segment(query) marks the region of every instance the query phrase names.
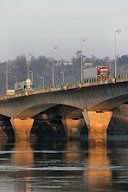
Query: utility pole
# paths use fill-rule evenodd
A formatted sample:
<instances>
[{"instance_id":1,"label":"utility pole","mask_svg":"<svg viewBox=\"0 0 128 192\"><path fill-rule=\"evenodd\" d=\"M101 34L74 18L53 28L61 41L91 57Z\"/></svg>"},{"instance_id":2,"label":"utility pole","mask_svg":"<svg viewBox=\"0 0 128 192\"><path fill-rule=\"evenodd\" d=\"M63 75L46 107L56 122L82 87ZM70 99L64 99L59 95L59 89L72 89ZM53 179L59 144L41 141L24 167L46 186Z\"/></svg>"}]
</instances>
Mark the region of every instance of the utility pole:
<instances>
[{"instance_id":1,"label":"utility pole","mask_svg":"<svg viewBox=\"0 0 128 192\"><path fill-rule=\"evenodd\" d=\"M122 31L119 29L118 28L115 32L115 80L117 76L117 70L116 57L116 33L120 33Z\"/></svg>"},{"instance_id":2,"label":"utility pole","mask_svg":"<svg viewBox=\"0 0 128 192\"><path fill-rule=\"evenodd\" d=\"M62 79L63 81L62 81L64 85L64 72L65 71L60 72L61 75L62 73Z\"/></svg>"},{"instance_id":3,"label":"utility pole","mask_svg":"<svg viewBox=\"0 0 128 192\"><path fill-rule=\"evenodd\" d=\"M54 89L54 75L55 77L54 70L54 50L57 49L57 46L54 46L52 50L52 86Z\"/></svg>"},{"instance_id":4,"label":"utility pole","mask_svg":"<svg viewBox=\"0 0 128 192\"><path fill-rule=\"evenodd\" d=\"M85 37L84 39L83 37L81 40L81 83L83 83L83 54L82 47L82 43L86 41Z\"/></svg>"},{"instance_id":5,"label":"utility pole","mask_svg":"<svg viewBox=\"0 0 128 192\"><path fill-rule=\"evenodd\" d=\"M6 62L6 93L7 95L8 87L8 65L10 61L11 63L11 60L9 58Z\"/></svg>"}]
</instances>

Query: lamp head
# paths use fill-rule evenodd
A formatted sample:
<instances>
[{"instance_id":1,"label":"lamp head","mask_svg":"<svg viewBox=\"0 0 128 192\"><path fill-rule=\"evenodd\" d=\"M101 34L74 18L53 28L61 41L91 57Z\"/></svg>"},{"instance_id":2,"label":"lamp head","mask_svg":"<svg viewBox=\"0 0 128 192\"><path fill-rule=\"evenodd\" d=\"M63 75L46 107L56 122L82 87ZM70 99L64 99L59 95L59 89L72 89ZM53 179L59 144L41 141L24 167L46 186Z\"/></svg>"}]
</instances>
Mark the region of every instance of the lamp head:
<instances>
[{"instance_id":1,"label":"lamp head","mask_svg":"<svg viewBox=\"0 0 128 192\"><path fill-rule=\"evenodd\" d=\"M7 63L10 63L12 61L9 59L8 58Z\"/></svg>"},{"instance_id":2,"label":"lamp head","mask_svg":"<svg viewBox=\"0 0 128 192\"><path fill-rule=\"evenodd\" d=\"M119 33L121 32L121 29L117 29L116 32Z\"/></svg>"},{"instance_id":3,"label":"lamp head","mask_svg":"<svg viewBox=\"0 0 128 192\"><path fill-rule=\"evenodd\" d=\"M86 40L86 38L82 38L82 41L85 42Z\"/></svg>"},{"instance_id":4,"label":"lamp head","mask_svg":"<svg viewBox=\"0 0 128 192\"><path fill-rule=\"evenodd\" d=\"M54 45L53 49L57 49L59 47L55 46Z\"/></svg>"}]
</instances>

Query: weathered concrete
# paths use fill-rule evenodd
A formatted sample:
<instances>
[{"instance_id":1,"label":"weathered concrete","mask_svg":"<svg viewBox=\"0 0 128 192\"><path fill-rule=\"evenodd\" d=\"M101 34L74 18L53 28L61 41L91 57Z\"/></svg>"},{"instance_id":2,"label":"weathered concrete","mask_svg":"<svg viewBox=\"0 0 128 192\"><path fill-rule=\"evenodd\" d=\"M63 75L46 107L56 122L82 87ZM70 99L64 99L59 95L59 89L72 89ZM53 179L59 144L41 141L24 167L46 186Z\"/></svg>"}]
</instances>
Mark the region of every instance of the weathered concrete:
<instances>
[{"instance_id":1,"label":"weathered concrete","mask_svg":"<svg viewBox=\"0 0 128 192\"><path fill-rule=\"evenodd\" d=\"M16 141L23 140L29 140L30 134L31 129L33 125L34 119L26 118L28 119L19 119L13 118L15 119L11 119L11 123L14 130L15 134Z\"/></svg>"},{"instance_id":2,"label":"weathered concrete","mask_svg":"<svg viewBox=\"0 0 128 192\"><path fill-rule=\"evenodd\" d=\"M84 125L85 123L84 119L80 119L76 120L72 119L62 119L62 123L66 132L68 138L80 138L81 129Z\"/></svg>"},{"instance_id":3,"label":"weathered concrete","mask_svg":"<svg viewBox=\"0 0 128 192\"><path fill-rule=\"evenodd\" d=\"M90 124L90 133L95 133L97 128L102 134L106 128L100 128L106 126L107 127L109 120L105 120L106 123L100 124L101 121L105 121L100 117L106 118L105 114L103 117L101 115L95 114L95 111L110 111L116 107L124 103L128 102L128 78L118 79L115 84L110 80L81 84L81 86L76 85L67 87L67 89L60 88L58 89L55 88L51 90L45 90L33 92L28 93L27 95L23 94L18 94L13 96L8 96L1 98L0 103L0 114L12 119L21 119L15 121L11 120L12 123L15 130L15 133L20 132L29 133L31 128L27 128L27 123L25 123L26 128L24 130L18 125L23 123L19 120L24 119L30 119L42 112L53 107L61 105L62 106L68 106L76 108L83 112L83 110L90 111L94 111L93 115L90 113L89 117L90 121L87 120L86 115L84 115L87 124L91 123ZM64 116L66 120L65 112L60 114ZM94 125L96 121L95 129L91 129ZM16 129L15 127L20 127ZM94 119L93 117L94 114ZM98 121L99 118L99 123ZM72 123L67 123L70 124Z\"/></svg>"},{"instance_id":4,"label":"weathered concrete","mask_svg":"<svg viewBox=\"0 0 128 192\"><path fill-rule=\"evenodd\" d=\"M103 112L97 111L84 111L83 114L85 120L88 128L89 129L88 136L89 142L93 144L98 143L106 143L107 139L107 128L112 116L112 112L110 111L101 111Z\"/></svg>"}]
</instances>

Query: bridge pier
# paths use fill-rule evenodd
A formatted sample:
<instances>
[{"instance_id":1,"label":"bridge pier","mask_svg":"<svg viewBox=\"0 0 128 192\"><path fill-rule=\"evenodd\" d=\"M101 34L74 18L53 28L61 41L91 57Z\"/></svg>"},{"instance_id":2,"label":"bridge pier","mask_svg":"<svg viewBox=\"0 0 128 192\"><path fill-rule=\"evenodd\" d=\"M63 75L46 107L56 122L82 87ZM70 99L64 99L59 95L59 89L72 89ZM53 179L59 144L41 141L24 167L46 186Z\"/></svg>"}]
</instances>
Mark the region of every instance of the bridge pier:
<instances>
[{"instance_id":1,"label":"bridge pier","mask_svg":"<svg viewBox=\"0 0 128 192\"><path fill-rule=\"evenodd\" d=\"M67 118L61 120L67 135L67 138L80 138L81 129L84 125L85 123L83 119L81 119L75 120L70 118L69 120L68 118L66 119Z\"/></svg>"},{"instance_id":2,"label":"bridge pier","mask_svg":"<svg viewBox=\"0 0 128 192\"><path fill-rule=\"evenodd\" d=\"M10 120L15 133L15 137L16 141L23 140L29 140L30 134L31 129L33 125L34 119L30 118L24 119L13 118Z\"/></svg>"},{"instance_id":3,"label":"bridge pier","mask_svg":"<svg viewBox=\"0 0 128 192\"><path fill-rule=\"evenodd\" d=\"M88 137L89 143L93 145L94 143L94 145L100 143L106 144L107 140L107 128L111 119L112 115L112 112L110 111L84 111L83 114L85 121L89 131L88 132Z\"/></svg>"}]
</instances>

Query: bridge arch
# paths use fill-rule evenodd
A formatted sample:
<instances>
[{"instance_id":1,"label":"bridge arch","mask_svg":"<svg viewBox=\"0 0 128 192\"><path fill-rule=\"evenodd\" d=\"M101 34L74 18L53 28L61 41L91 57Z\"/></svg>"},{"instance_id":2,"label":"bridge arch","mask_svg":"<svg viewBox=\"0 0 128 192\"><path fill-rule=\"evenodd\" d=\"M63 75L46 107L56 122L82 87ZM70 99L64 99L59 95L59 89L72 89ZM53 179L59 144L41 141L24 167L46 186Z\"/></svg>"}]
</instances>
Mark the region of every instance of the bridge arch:
<instances>
[{"instance_id":1,"label":"bridge arch","mask_svg":"<svg viewBox=\"0 0 128 192\"><path fill-rule=\"evenodd\" d=\"M63 108L64 112L64 114L61 109L61 116L66 116L65 112L66 113L70 114L69 113L76 110L77 112L78 110L81 115L83 110L79 108L69 105L61 104L58 103L54 104L50 103L52 104L41 104L35 105L31 107L29 107L22 111L14 117L17 118L32 118L40 113L41 113L48 110L56 107Z\"/></svg>"},{"instance_id":2,"label":"bridge arch","mask_svg":"<svg viewBox=\"0 0 128 192\"><path fill-rule=\"evenodd\" d=\"M124 95L122 95L120 96L107 99L94 106L89 109L91 111L98 111L96 110L103 111L110 111L119 106L128 102L128 94Z\"/></svg>"}]
</instances>

